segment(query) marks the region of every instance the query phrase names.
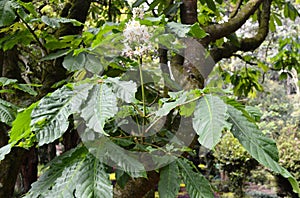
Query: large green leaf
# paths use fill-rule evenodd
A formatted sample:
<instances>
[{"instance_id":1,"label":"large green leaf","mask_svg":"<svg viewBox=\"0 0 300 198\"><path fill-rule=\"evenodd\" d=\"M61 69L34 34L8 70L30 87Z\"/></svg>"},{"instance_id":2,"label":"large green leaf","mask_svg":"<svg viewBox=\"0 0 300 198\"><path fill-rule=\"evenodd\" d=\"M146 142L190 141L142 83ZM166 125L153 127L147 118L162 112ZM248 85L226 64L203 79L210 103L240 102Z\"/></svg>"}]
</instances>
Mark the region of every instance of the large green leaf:
<instances>
[{"instance_id":1,"label":"large green leaf","mask_svg":"<svg viewBox=\"0 0 300 198\"><path fill-rule=\"evenodd\" d=\"M199 136L198 140L200 144L210 149L214 147L221 139L222 131L225 127L229 125L226 121L228 116L227 113L227 105L219 97L210 95L206 95L201 98L197 104L194 113L193 123L193 127L196 132Z\"/></svg>"},{"instance_id":2,"label":"large green leaf","mask_svg":"<svg viewBox=\"0 0 300 198\"><path fill-rule=\"evenodd\" d=\"M120 78L108 78L107 81L112 83L113 88L113 92L116 93L116 96L124 101L128 103L134 102L135 96L136 91L137 93L137 86L135 82L131 81L122 81L118 79Z\"/></svg>"},{"instance_id":3,"label":"large green leaf","mask_svg":"<svg viewBox=\"0 0 300 198\"><path fill-rule=\"evenodd\" d=\"M186 159L179 159L178 158L177 163L179 167L181 175L182 175L183 181L186 185L186 188L188 192L191 197L204 198L213 198L214 196L210 184L202 174L194 172L193 169L190 164Z\"/></svg>"},{"instance_id":4,"label":"large green leaf","mask_svg":"<svg viewBox=\"0 0 300 198\"><path fill-rule=\"evenodd\" d=\"M250 154L259 162L276 173L280 174L284 177L288 179L293 187L294 190L300 194L299 184L298 184L296 179L285 169L278 164L278 151L275 142L271 139L266 137L257 127L253 122L248 121L246 117L244 117L242 112L238 110L231 106L228 106L229 120L233 125L231 130L233 134Z\"/></svg>"},{"instance_id":5,"label":"large green leaf","mask_svg":"<svg viewBox=\"0 0 300 198\"><path fill-rule=\"evenodd\" d=\"M69 87L65 86L59 89L52 93L42 98L38 105L32 112L31 117L32 115L31 125L32 131L36 132L37 141L40 146L48 143L52 142L62 136L62 135L67 129L69 125L68 117L70 116L71 112L70 102L73 96L73 92Z\"/></svg>"},{"instance_id":6,"label":"large green leaf","mask_svg":"<svg viewBox=\"0 0 300 198\"><path fill-rule=\"evenodd\" d=\"M14 120L17 113L17 107L11 103L8 102L0 98L0 122L2 122L6 124L11 125L12 121Z\"/></svg>"},{"instance_id":7,"label":"large green leaf","mask_svg":"<svg viewBox=\"0 0 300 198\"><path fill-rule=\"evenodd\" d=\"M112 89L105 84L104 83L100 83L95 85L94 86L90 91L86 102L81 106L81 117L85 120L88 127L96 132L102 133L107 135L104 130L105 121L110 118L114 116L117 112L118 110L117 103L117 99L115 95L112 91Z\"/></svg>"},{"instance_id":8,"label":"large green leaf","mask_svg":"<svg viewBox=\"0 0 300 198\"><path fill-rule=\"evenodd\" d=\"M80 146L75 149L69 151L51 161L45 168L46 170L39 178L37 182L33 183L32 187L29 192L25 197L27 198L48 197L63 197L61 198L70 197L74 198L74 192L76 197L102 197L106 198L112 197L112 186L109 180L108 174L106 174L103 165L95 157L88 153L87 148Z\"/></svg>"},{"instance_id":9,"label":"large green leaf","mask_svg":"<svg viewBox=\"0 0 300 198\"><path fill-rule=\"evenodd\" d=\"M60 177L56 179L55 183L51 190L47 192L46 197L69 198L73 198L75 193L75 197L82 197L105 198L109 198L114 196L112 192L113 188L111 183L109 179L109 174L105 172L104 166L99 162L99 160L90 154L86 155L87 156L77 158L73 163L65 167Z\"/></svg>"},{"instance_id":10,"label":"large green leaf","mask_svg":"<svg viewBox=\"0 0 300 198\"><path fill-rule=\"evenodd\" d=\"M14 12L13 5L13 1L9 0L0 0L0 27L7 26L13 23L16 17L15 10Z\"/></svg>"},{"instance_id":11,"label":"large green leaf","mask_svg":"<svg viewBox=\"0 0 300 198\"><path fill-rule=\"evenodd\" d=\"M173 162L168 165L164 167L160 170L160 180L158 184L158 189L159 195L160 197L169 198L173 198L177 197L180 186L179 170L178 166L176 162Z\"/></svg>"},{"instance_id":12,"label":"large green leaf","mask_svg":"<svg viewBox=\"0 0 300 198\"><path fill-rule=\"evenodd\" d=\"M79 178L77 182L77 184L75 194L76 197L83 197L104 198L108 198L113 197L113 187L110 180L109 179L109 174L106 173L103 164L100 163L99 160L90 154L89 154L82 165L82 168L78 174Z\"/></svg>"},{"instance_id":13,"label":"large green leaf","mask_svg":"<svg viewBox=\"0 0 300 198\"><path fill-rule=\"evenodd\" d=\"M98 158L101 162L106 163L119 169L123 170L132 177L146 177L145 169L142 163L137 160L134 153L126 150L114 143L108 138L104 136L94 140L96 141L85 142L85 144L89 150L90 154L91 153Z\"/></svg>"},{"instance_id":14,"label":"large green leaf","mask_svg":"<svg viewBox=\"0 0 300 198\"><path fill-rule=\"evenodd\" d=\"M76 56L72 56L74 55L71 53L68 54L68 55L64 57L63 63L62 63L65 68L69 71L74 71L79 70L83 68L84 68L86 60L86 57L84 53L81 53Z\"/></svg>"}]
</instances>

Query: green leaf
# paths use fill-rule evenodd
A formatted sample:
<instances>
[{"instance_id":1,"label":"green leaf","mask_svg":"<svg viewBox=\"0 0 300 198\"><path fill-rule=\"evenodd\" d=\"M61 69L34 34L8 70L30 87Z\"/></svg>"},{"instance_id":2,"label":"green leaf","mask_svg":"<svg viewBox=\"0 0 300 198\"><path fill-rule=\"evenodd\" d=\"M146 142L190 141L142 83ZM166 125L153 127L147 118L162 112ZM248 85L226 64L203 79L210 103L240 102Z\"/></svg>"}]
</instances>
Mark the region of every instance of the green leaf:
<instances>
[{"instance_id":1,"label":"green leaf","mask_svg":"<svg viewBox=\"0 0 300 198\"><path fill-rule=\"evenodd\" d=\"M63 56L67 55L70 51L71 50L65 49L64 50L60 50L54 53L52 53L42 58L41 61L51 60L56 59Z\"/></svg>"},{"instance_id":2,"label":"green leaf","mask_svg":"<svg viewBox=\"0 0 300 198\"><path fill-rule=\"evenodd\" d=\"M160 180L158 184L158 188L159 196L161 197L168 198L172 198L177 197L180 186L179 170L178 166L176 162L173 162L168 165L164 167L160 170Z\"/></svg>"},{"instance_id":3,"label":"green leaf","mask_svg":"<svg viewBox=\"0 0 300 198\"><path fill-rule=\"evenodd\" d=\"M216 11L216 6L214 2L214 0L205 0L209 9L213 10L211 11Z\"/></svg>"},{"instance_id":4,"label":"green leaf","mask_svg":"<svg viewBox=\"0 0 300 198\"><path fill-rule=\"evenodd\" d=\"M186 35L191 29L191 25L186 25L179 23L174 22L170 22L167 24L167 28L169 28L171 32L175 33L178 36L184 38L182 37L186 37Z\"/></svg>"},{"instance_id":5,"label":"green leaf","mask_svg":"<svg viewBox=\"0 0 300 198\"><path fill-rule=\"evenodd\" d=\"M173 102L165 102L160 109L158 109L157 113L156 111L156 116L162 117L160 116L166 116L171 110L184 104L187 98L187 92L186 92L184 93L177 99Z\"/></svg>"},{"instance_id":6,"label":"green leaf","mask_svg":"<svg viewBox=\"0 0 300 198\"><path fill-rule=\"evenodd\" d=\"M104 70L104 68L102 64L101 63L100 59L95 56L96 55L90 54L86 54L86 58L85 67L86 69L94 74L96 74L100 75Z\"/></svg>"},{"instance_id":7,"label":"green leaf","mask_svg":"<svg viewBox=\"0 0 300 198\"><path fill-rule=\"evenodd\" d=\"M80 69L84 68L86 60L86 57L84 53L77 54L79 55L77 56L73 56L72 53L69 53L64 59L62 65L63 63L63 65L67 70L72 72Z\"/></svg>"},{"instance_id":8,"label":"green leaf","mask_svg":"<svg viewBox=\"0 0 300 198\"><path fill-rule=\"evenodd\" d=\"M181 174L183 179L183 181L186 185L186 188L190 196L190 197L205 198L213 198L214 196L211 187L209 183L206 179L201 173L197 173L193 171L193 167L191 167L190 163L185 159L178 159L177 162Z\"/></svg>"},{"instance_id":9,"label":"green leaf","mask_svg":"<svg viewBox=\"0 0 300 198\"><path fill-rule=\"evenodd\" d=\"M73 92L75 96L71 101L71 111L75 113L80 113L82 109L82 105L87 102L86 101L88 97L89 93L89 91L93 88L94 84L90 83L83 83L85 84L80 84L74 85Z\"/></svg>"},{"instance_id":10,"label":"green leaf","mask_svg":"<svg viewBox=\"0 0 300 198\"><path fill-rule=\"evenodd\" d=\"M0 27L11 25L14 21L16 17L15 11L14 10L13 1L9 0L0 0Z\"/></svg>"},{"instance_id":11,"label":"green leaf","mask_svg":"<svg viewBox=\"0 0 300 198\"><path fill-rule=\"evenodd\" d=\"M6 85L16 84L17 80L15 79L11 79L4 77L0 77L0 86L8 86Z\"/></svg>"},{"instance_id":12,"label":"green leaf","mask_svg":"<svg viewBox=\"0 0 300 198\"><path fill-rule=\"evenodd\" d=\"M192 36L196 38L201 39L207 36L208 34L200 27L199 23L196 23L192 25L189 32Z\"/></svg>"},{"instance_id":13,"label":"green leaf","mask_svg":"<svg viewBox=\"0 0 300 198\"><path fill-rule=\"evenodd\" d=\"M299 185L296 179L285 169L278 164L278 151L275 143L272 139L268 138L259 130L255 124L247 120L240 111L234 108L235 107L228 106L229 120L233 125L231 132L239 141L249 153L251 155L260 163L270 169L276 173L280 174L289 180L295 192L300 193Z\"/></svg>"},{"instance_id":14,"label":"green leaf","mask_svg":"<svg viewBox=\"0 0 300 198\"><path fill-rule=\"evenodd\" d=\"M113 92L116 93L116 96L121 99L127 103L131 103L134 102L135 98L135 94L137 91L137 86L135 82L131 81L122 81L118 78L108 78L107 81L112 83L113 88Z\"/></svg>"},{"instance_id":15,"label":"green leaf","mask_svg":"<svg viewBox=\"0 0 300 198\"><path fill-rule=\"evenodd\" d=\"M32 111L38 104L38 102L31 104L29 107L18 113L16 118L13 122L12 124L12 128L9 133L10 137L9 143L10 142L17 142L24 138L28 137L30 135L31 131L30 125L31 121L31 115Z\"/></svg>"},{"instance_id":16,"label":"green leaf","mask_svg":"<svg viewBox=\"0 0 300 198\"><path fill-rule=\"evenodd\" d=\"M113 187L109 179L109 174L105 172L104 166L95 157L88 153L85 157L79 157L70 165L65 167L60 177L56 179L55 183L51 190L47 192L46 197L69 198L73 198L75 192L75 197L87 197L100 198L104 197L106 198L113 197Z\"/></svg>"},{"instance_id":17,"label":"green leaf","mask_svg":"<svg viewBox=\"0 0 300 198\"><path fill-rule=\"evenodd\" d=\"M8 125L11 125L12 121L14 120L17 113L17 109L18 107L0 98L0 122L2 122Z\"/></svg>"},{"instance_id":18,"label":"green leaf","mask_svg":"<svg viewBox=\"0 0 300 198\"><path fill-rule=\"evenodd\" d=\"M49 17L44 15L44 16L41 17L42 22L43 22L47 25L53 28L59 28L60 26L59 21L54 18L49 18Z\"/></svg>"},{"instance_id":19,"label":"green leaf","mask_svg":"<svg viewBox=\"0 0 300 198\"><path fill-rule=\"evenodd\" d=\"M0 148L0 164L1 162L5 157L5 155L9 154L11 150L11 149L13 146L13 144L8 144Z\"/></svg>"},{"instance_id":20,"label":"green leaf","mask_svg":"<svg viewBox=\"0 0 300 198\"><path fill-rule=\"evenodd\" d=\"M118 110L117 103L117 99L115 95L112 91L112 89L105 84L103 83L99 83L101 84L97 84L90 90L89 95L86 102L82 105L81 110L81 117L86 121L86 125L91 129L92 129L97 132L107 135L103 128L104 128L105 122L108 119L112 117L116 114Z\"/></svg>"},{"instance_id":21,"label":"green leaf","mask_svg":"<svg viewBox=\"0 0 300 198\"><path fill-rule=\"evenodd\" d=\"M13 87L29 94L33 96L37 96L38 93L33 89L29 86L31 85L25 84L15 84Z\"/></svg>"},{"instance_id":22,"label":"green leaf","mask_svg":"<svg viewBox=\"0 0 300 198\"><path fill-rule=\"evenodd\" d=\"M223 129L229 125L226 121L228 116L226 112L227 112L227 105L218 97L210 95L206 95L201 98L197 104L194 114L193 123L193 127L196 132L199 136L198 140L200 144L207 148L211 149L220 141Z\"/></svg>"},{"instance_id":23,"label":"green leaf","mask_svg":"<svg viewBox=\"0 0 300 198\"><path fill-rule=\"evenodd\" d=\"M143 164L136 159L131 152L126 150L112 142L110 139L105 136L103 136L93 141L85 142L85 144L89 150L89 152L93 154L97 158L104 163L111 163L110 165L122 170L123 170L132 177L145 177L147 176Z\"/></svg>"},{"instance_id":24,"label":"green leaf","mask_svg":"<svg viewBox=\"0 0 300 198\"><path fill-rule=\"evenodd\" d=\"M32 187L28 193L25 197L28 198L45 197L47 193L52 187L54 183L58 180L58 178L62 177L62 173L65 169L66 168L71 166L76 162L87 155L88 150L84 147L78 147L76 148L66 152L59 156L53 159L50 163L46 165L45 169L46 171L41 175L37 181L32 184Z\"/></svg>"},{"instance_id":25,"label":"green leaf","mask_svg":"<svg viewBox=\"0 0 300 198\"><path fill-rule=\"evenodd\" d=\"M37 107L33 109L31 116L32 116L31 124L32 131L34 131L36 135L38 141L39 146L52 142L62 136L62 135L67 129L69 125L68 117L69 117L71 113L71 109L70 104L72 101L73 96L74 98L73 91L69 87L65 86L57 90L51 94L46 96L42 98Z\"/></svg>"}]
</instances>

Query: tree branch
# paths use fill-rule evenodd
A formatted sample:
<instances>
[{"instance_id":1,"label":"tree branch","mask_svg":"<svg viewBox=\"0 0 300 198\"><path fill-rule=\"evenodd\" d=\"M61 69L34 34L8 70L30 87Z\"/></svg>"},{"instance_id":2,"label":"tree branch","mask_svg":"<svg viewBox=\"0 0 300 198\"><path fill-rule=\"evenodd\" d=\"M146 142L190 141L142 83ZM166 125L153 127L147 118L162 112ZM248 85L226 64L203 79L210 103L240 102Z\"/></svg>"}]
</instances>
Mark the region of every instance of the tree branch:
<instances>
[{"instance_id":1,"label":"tree branch","mask_svg":"<svg viewBox=\"0 0 300 198\"><path fill-rule=\"evenodd\" d=\"M260 5L264 0L251 0L244 6L243 6L237 14L227 22L221 24L217 24L211 25L204 27L203 28L209 35L202 39L201 42L204 46L206 46L211 42L212 42L229 35L239 29L258 8Z\"/></svg>"},{"instance_id":2,"label":"tree branch","mask_svg":"<svg viewBox=\"0 0 300 198\"><path fill-rule=\"evenodd\" d=\"M234 52L241 51L252 51L259 47L261 44L265 39L268 34L269 30L269 26L270 12L271 4L272 0L264 0L262 8L262 10L259 21L259 25L257 33L254 37L241 39L239 43L239 46L234 44L230 42L226 42L221 48L213 48L210 52L211 55L215 62L219 61L223 58L228 58L232 56Z\"/></svg>"}]
</instances>

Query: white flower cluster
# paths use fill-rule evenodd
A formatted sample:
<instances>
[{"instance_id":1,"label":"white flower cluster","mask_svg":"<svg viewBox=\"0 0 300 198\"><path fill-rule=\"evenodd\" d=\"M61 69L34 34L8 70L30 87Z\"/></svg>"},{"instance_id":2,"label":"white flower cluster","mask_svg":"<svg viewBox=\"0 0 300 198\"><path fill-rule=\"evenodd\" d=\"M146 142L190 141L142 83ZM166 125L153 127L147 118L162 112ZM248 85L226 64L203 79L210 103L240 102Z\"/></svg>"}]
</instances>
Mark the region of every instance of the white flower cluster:
<instances>
[{"instance_id":1,"label":"white flower cluster","mask_svg":"<svg viewBox=\"0 0 300 198\"><path fill-rule=\"evenodd\" d=\"M134 19L137 18L143 19L144 17L144 12L142 8L133 8L132 13L133 13L133 17Z\"/></svg>"},{"instance_id":2,"label":"white flower cluster","mask_svg":"<svg viewBox=\"0 0 300 198\"><path fill-rule=\"evenodd\" d=\"M141 25L139 21L136 21L134 18L127 23L125 28L123 32L123 35L125 38L123 42L124 44L124 48L122 52L122 54L126 56L131 58L135 56L141 57L141 56L145 54L151 49L150 38L150 34L147 27L145 25ZM139 17L144 16L144 12L140 9L137 8L133 10L133 12L134 16Z\"/></svg>"}]
</instances>

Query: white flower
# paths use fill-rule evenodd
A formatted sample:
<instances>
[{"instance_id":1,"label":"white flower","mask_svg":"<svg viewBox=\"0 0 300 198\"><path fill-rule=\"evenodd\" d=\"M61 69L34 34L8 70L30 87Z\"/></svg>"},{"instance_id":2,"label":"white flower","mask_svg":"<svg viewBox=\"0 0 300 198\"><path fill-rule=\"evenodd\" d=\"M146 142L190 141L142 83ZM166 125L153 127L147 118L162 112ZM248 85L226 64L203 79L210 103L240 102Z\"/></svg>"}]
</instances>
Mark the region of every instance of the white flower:
<instances>
[{"instance_id":1,"label":"white flower","mask_svg":"<svg viewBox=\"0 0 300 198\"><path fill-rule=\"evenodd\" d=\"M142 19L144 18L144 10L141 8L133 8L132 12L133 14L133 18L137 18Z\"/></svg>"},{"instance_id":2,"label":"white flower","mask_svg":"<svg viewBox=\"0 0 300 198\"><path fill-rule=\"evenodd\" d=\"M123 42L124 44L124 48L122 52L122 54L131 58L134 56L142 56L142 55L147 53L151 49L150 38L151 36L149 32L147 27L145 25L141 25L139 21L134 20L130 20L126 25L126 26L123 32L123 35L125 38Z\"/></svg>"}]
</instances>

